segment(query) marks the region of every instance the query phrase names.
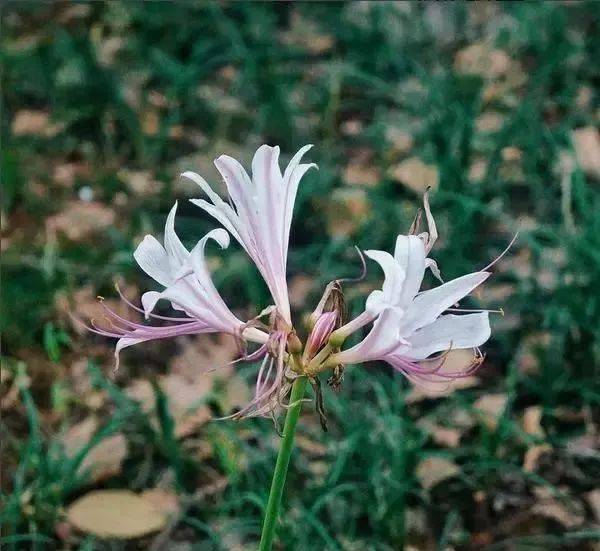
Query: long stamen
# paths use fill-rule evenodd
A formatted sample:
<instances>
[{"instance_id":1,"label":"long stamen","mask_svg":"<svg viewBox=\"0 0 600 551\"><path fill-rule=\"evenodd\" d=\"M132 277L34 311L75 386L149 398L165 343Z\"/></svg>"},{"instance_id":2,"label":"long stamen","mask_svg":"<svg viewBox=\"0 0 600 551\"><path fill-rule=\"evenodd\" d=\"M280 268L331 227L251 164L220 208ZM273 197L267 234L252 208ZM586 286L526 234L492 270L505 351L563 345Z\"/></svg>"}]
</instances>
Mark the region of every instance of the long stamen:
<instances>
[{"instance_id":1,"label":"long stamen","mask_svg":"<svg viewBox=\"0 0 600 551\"><path fill-rule=\"evenodd\" d=\"M496 313L501 315L504 316L505 314L504 310L501 308L495 310L493 309L473 309L453 308L449 308L445 310L450 312L477 313L481 313L485 312L492 313Z\"/></svg>"},{"instance_id":2,"label":"long stamen","mask_svg":"<svg viewBox=\"0 0 600 551\"><path fill-rule=\"evenodd\" d=\"M162 320L166 321L170 321L178 323L188 323L196 321L192 318L181 317L181 318L165 316L152 313L151 312L147 313L141 308L137 306L128 299L125 296L120 289L120 287L115 282L115 288L121 299L130 307L136 311L143 314L153 318Z\"/></svg>"}]
</instances>

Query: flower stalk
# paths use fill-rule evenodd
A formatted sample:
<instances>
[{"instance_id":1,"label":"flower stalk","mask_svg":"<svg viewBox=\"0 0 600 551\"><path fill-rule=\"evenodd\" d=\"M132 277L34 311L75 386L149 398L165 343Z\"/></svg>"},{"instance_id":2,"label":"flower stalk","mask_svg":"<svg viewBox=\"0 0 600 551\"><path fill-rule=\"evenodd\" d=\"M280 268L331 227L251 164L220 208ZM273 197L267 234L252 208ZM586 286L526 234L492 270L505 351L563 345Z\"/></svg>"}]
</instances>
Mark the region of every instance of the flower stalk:
<instances>
[{"instance_id":1,"label":"flower stalk","mask_svg":"<svg viewBox=\"0 0 600 551\"><path fill-rule=\"evenodd\" d=\"M259 551L270 551L271 549L277 525L279 510L292 451L295 433L308 378L303 376L295 379L292 388L290 399L290 405L286 415L282 437L270 490L262 531Z\"/></svg>"}]
</instances>

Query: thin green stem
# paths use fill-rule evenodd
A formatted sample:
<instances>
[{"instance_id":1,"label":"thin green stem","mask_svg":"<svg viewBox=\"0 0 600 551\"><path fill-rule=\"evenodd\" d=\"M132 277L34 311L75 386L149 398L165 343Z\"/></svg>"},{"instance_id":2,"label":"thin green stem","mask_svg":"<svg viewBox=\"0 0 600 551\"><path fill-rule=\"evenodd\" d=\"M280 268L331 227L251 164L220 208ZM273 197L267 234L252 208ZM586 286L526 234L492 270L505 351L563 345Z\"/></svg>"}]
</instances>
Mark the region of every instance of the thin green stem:
<instances>
[{"instance_id":1,"label":"thin green stem","mask_svg":"<svg viewBox=\"0 0 600 551\"><path fill-rule=\"evenodd\" d=\"M259 551L267 551L271 550L277 524L279 510L292 450L296 427L301 408L301 401L304 396L307 382L307 378L303 376L297 378L293 383L290 400L291 407L287 411L281 442L271 486L262 531Z\"/></svg>"}]
</instances>

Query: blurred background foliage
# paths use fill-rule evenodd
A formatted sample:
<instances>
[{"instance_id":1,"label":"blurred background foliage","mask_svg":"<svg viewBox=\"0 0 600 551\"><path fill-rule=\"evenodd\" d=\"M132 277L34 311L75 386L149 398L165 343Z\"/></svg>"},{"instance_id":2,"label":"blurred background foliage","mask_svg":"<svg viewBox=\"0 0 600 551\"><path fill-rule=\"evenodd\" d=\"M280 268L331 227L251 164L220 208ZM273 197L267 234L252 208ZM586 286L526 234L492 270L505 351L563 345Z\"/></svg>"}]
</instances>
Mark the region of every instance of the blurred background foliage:
<instances>
[{"instance_id":1,"label":"blurred background foliage","mask_svg":"<svg viewBox=\"0 0 600 551\"><path fill-rule=\"evenodd\" d=\"M320 165L301 182L292 232L288 273L296 320L312 310L326 282L361 271L353 246L390 249L398 233L407 231L428 185L441 236L434 253L446 279L489 264L519 230L519 239L477 298L477 303L506 311L493 319L494 337L486 346L487 360L475 378L443 398L428 396L377 364L349 369L341 395L325 391L331 431L323 434L311 406L305 408L286 494L278 548L336 550L594 548L600 538L600 464L598 425L600 342L600 262L599 11L592 1L497 4L368 2L313 3L145 2L11 2L2 3L2 446L1 543L8 549L255 549L278 441L270 421L210 422L210 417L230 413L247 399L256 366L205 372L234 358L235 344L219 337L158 342L128 350L116 375L110 342L81 332L68 313L84 319L100 315L99 294L120 311L113 284L117 277L130 300L153 286L135 266L131 254L145 233L161 234L167 211L179 199L178 232L189 246L215 224L186 200L200 193L177 177L189 168L218 183L212 159L225 152L248 164L258 144L279 144L286 159L307 142L316 145L307 157ZM239 247L223 253L211 250L216 285L242 316L253 316L269 303L266 288ZM381 274L371 265L366 281L345 287L351 314L359 313L367 293L381 282ZM109 516L127 503L127 515Z\"/></svg>"}]
</instances>

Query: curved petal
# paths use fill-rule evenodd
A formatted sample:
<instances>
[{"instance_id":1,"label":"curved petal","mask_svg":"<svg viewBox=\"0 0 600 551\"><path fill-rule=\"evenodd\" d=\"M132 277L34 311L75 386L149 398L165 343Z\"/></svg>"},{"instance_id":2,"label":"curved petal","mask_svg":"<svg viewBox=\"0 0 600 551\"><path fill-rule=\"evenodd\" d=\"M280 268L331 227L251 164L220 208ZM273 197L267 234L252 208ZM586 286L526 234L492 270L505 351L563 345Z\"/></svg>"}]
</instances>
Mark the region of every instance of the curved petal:
<instances>
[{"instance_id":1,"label":"curved petal","mask_svg":"<svg viewBox=\"0 0 600 551\"><path fill-rule=\"evenodd\" d=\"M489 339L491 332L488 313L483 312L474 314L460 315L443 315L430 324L417 331L407 339L411 347L402 355L413 360L422 360L437 352L444 351L450 349L474 348L483 344Z\"/></svg>"},{"instance_id":2,"label":"curved petal","mask_svg":"<svg viewBox=\"0 0 600 551\"><path fill-rule=\"evenodd\" d=\"M369 250L364 253L380 265L384 273L385 278L382 288L384 300L391 306L401 306L400 298L402 294L403 284L405 280L406 274L404 270L396 261L392 255L384 251L373 250Z\"/></svg>"},{"instance_id":3,"label":"curved petal","mask_svg":"<svg viewBox=\"0 0 600 551\"><path fill-rule=\"evenodd\" d=\"M425 262L426 254L424 242L419 237L412 235L400 235L397 237L394 257L399 266L405 271L406 275L400 298L399 297L398 305L405 305L414 299L420 288L424 276L426 264Z\"/></svg>"},{"instance_id":4,"label":"curved petal","mask_svg":"<svg viewBox=\"0 0 600 551\"><path fill-rule=\"evenodd\" d=\"M146 319L148 319L150 314L154 309L158 301L162 298L160 292L154 291L148 291L142 295L141 300Z\"/></svg>"},{"instance_id":5,"label":"curved petal","mask_svg":"<svg viewBox=\"0 0 600 551\"><path fill-rule=\"evenodd\" d=\"M202 287L209 291L213 291L218 294L212 283L211 277L205 261L205 247L209 239L214 239L220 246L222 250L229 246L230 242L229 234L220 227L211 231L204 236L191 251L190 258L191 267Z\"/></svg>"},{"instance_id":6,"label":"curved petal","mask_svg":"<svg viewBox=\"0 0 600 551\"><path fill-rule=\"evenodd\" d=\"M236 208L240 221L249 226L256 223L256 210L252 202L252 197L255 192L253 183L244 169L236 159L226 155L222 155L214 161L215 166L222 176L226 184L228 192Z\"/></svg>"},{"instance_id":7,"label":"curved petal","mask_svg":"<svg viewBox=\"0 0 600 551\"><path fill-rule=\"evenodd\" d=\"M195 278L192 285L198 297L198 302L202 304L212 312L212 319L217 321L218 327L227 332L234 332L243 324L240 320L236 318L227 306L213 283L211 275L206 264L205 255L205 247L209 239L213 239L224 249L228 247L230 242L229 234L225 230L218 228L205 235L198 243L191 252L190 259ZM198 289L194 288L198 285Z\"/></svg>"},{"instance_id":8,"label":"curved petal","mask_svg":"<svg viewBox=\"0 0 600 551\"><path fill-rule=\"evenodd\" d=\"M189 252L181 242L175 231L174 222L178 204L176 201L167 217L165 226L164 245L166 251L171 261L171 267L175 270L179 269L187 260L189 256Z\"/></svg>"},{"instance_id":9,"label":"curved petal","mask_svg":"<svg viewBox=\"0 0 600 551\"><path fill-rule=\"evenodd\" d=\"M414 331L431 323L442 313L468 294L474 289L482 283L490 276L490 272L475 272L455 279L437 287L420 293L414 300L406 312L406 317L403 323L402 330L404 334L409 334Z\"/></svg>"},{"instance_id":10,"label":"curved petal","mask_svg":"<svg viewBox=\"0 0 600 551\"><path fill-rule=\"evenodd\" d=\"M365 309L368 313L376 317L384 310L388 307L390 307L382 290L376 290L371 292L367 298L366 302Z\"/></svg>"},{"instance_id":11,"label":"curved petal","mask_svg":"<svg viewBox=\"0 0 600 551\"><path fill-rule=\"evenodd\" d=\"M146 235L135 251L133 256L142 270L159 283L166 287L172 282L169 259L165 250L158 240L151 235Z\"/></svg>"},{"instance_id":12,"label":"curved petal","mask_svg":"<svg viewBox=\"0 0 600 551\"><path fill-rule=\"evenodd\" d=\"M285 214L283 227L284 231L283 240L286 256L293 213L294 206L300 181L306 172L311 168L317 168L316 163L300 164L300 162L305 153L313 147L312 143L303 147L293 156L285 170L283 177L284 188L285 188L283 201Z\"/></svg>"},{"instance_id":13,"label":"curved petal","mask_svg":"<svg viewBox=\"0 0 600 551\"><path fill-rule=\"evenodd\" d=\"M190 199L191 203L201 208L219 222L230 232L249 254L251 254L238 230L239 223L232 223L231 217L226 214L223 210L203 199Z\"/></svg>"},{"instance_id":14,"label":"curved petal","mask_svg":"<svg viewBox=\"0 0 600 551\"><path fill-rule=\"evenodd\" d=\"M200 176L192 172L185 172L183 176L192 179L204 190L211 202L199 198L190 201L203 209L220 222L240 243L257 266L273 297L275 304L283 317L291 323L286 274L287 256L291 219L298 185L301 177L311 165L300 164L301 157L311 146L306 146L296 153L290 162L283 176L279 167L280 148L263 145L256 151L252 161L252 179L233 157L223 155L216 159L215 165L225 180L229 196L235 208L223 201Z\"/></svg>"}]
</instances>

